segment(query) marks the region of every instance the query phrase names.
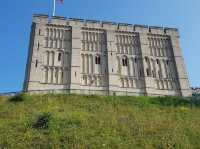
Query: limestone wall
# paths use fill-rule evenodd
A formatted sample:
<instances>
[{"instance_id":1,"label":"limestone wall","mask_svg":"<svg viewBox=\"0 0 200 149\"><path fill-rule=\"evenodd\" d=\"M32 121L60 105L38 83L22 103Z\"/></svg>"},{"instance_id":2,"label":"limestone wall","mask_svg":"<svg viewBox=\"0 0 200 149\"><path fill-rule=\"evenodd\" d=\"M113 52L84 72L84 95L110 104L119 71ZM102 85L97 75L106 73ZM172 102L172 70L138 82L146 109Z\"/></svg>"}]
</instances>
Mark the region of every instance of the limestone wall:
<instances>
[{"instance_id":1,"label":"limestone wall","mask_svg":"<svg viewBox=\"0 0 200 149\"><path fill-rule=\"evenodd\" d=\"M34 15L30 40L29 53L27 64L25 81L24 86L24 90L28 91L35 90L80 90L80 93L94 90L94 92L109 93L121 95L146 95L166 95L189 96L191 93L180 47L178 30L173 28L154 27L141 25L134 25L111 22L76 19L67 19L63 17L52 17L51 19L45 15Z\"/></svg>"}]
</instances>

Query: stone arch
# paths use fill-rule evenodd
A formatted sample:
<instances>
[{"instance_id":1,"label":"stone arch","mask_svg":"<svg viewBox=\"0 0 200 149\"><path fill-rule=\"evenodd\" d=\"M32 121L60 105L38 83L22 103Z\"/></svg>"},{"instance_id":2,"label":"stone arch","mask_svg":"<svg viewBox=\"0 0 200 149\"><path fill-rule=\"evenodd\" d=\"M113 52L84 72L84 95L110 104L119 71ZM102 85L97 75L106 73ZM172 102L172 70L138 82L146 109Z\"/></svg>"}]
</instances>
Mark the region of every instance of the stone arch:
<instances>
[{"instance_id":1,"label":"stone arch","mask_svg":"<svg viewBox=\"0 0 200 149\"><path fill-rule=\"evenodd\" d=\"M131 57L131 64L132 70L131 68L132 72L131 71L132 75L132 76L136 76L135 71L135 66L134 59L135 58Z\"/></svg>"},{"instance_id":2,"label":"stone arch","mask_svg":"<svg viewBox=\"0 0 200 149\"><path fill-rule=\"evenodd\" d=\"M55 40L56 36L56 31L57 33L56 29L53 29L53 37Z\"/></svg>"},{"instance_id":3,"label":"stone arch","mask_svg":"<svg viewBox=\"0 0 200 149\"><path fill-rule=\"evenodd\" d=\"M52 48L53 46L53 40L51 38L49 41L49 48Z\"/></svg>"},{"instance_id":4,"label":"stone arch","mask_svg":"<svg viewBox=\"0 0 200 149\"><path fill-rule=\"evenodd\" d=\"M156 67L154 59L151 59L152 71L152 77L156 78Z\"/></svg>"},{"instance_id":5,"label":"stone arch","mask_svg":"<svg viewBox=\"0 0 200 149\"><path fill-rule=\"evenodd\" d=\"M53 30L54 29L50 28L50 37L53 37Z\"/></svg>"},{"instance_id":6,"label":"stone arch","mask_svg":"<svg viewBox=\"0 0 200 149\"><path fill-rule=\"evenodd\" d=\"M85 32L85 40L88 41L88 32Z\"/></svg>"},{"instance_id":7,"label":"stone arch","mask_svg":"<svg viewBox=\"0 0 200 149\"><path fill-rule=\"evenodd\" d=\"M118 73L121 73L121 67L120 58L121 57L117 56L117 63Z\"/></svg>"},{"instance_id":8,"label":"stone arch","mask_svg":"<svg viewBox=\"0 0 200 149\"><path fill-rule=\"evenodd\" d=\"M85 61L86 65L85 63L86 69L86 73L89 73L89 58L88 54L85 54Z\"/></svg>"},{"instance_id":9,"label":"stone arch","mask_svg":"<svg viewBox=\"0 0 200 149\"><path fill-rule=\"evenodd\" d=\"M84 42L85 40L85 32L83 30L82 34L82 38Z\"/></svg>"},{"instance_id":10,"label":"stone arch","mask_svg":"<svg viewBox=\"0 0 200 149\"><path fill-rule=\"evenodd\" d=\"M85 73L85 58L84 54L81 54L81 72L84 73Z\"/></svg>"},{"instance_id":11,"label":"stone arch","mask_svg":"<svg viewBox=\"0 0 200 149\"><path fill-rule=\"evenodd\" d=\"M134 62L135 76L138 77L139 77L139 66L138 61L139 61L137 57L134 58Z\"/></svg>"},{"instance_id":12,"label":"stone arch","mask_svg":"<svg viewBox=\"0 0 200 149\"><path fill-rule=\"evenodd\" d=\"M63 79L64 73L63 72L63 68L59 68L58 71L58 84L63 84Z\"/></svg>"},{"instance_id":13,"label":"stone arch","mask_svg":"<svg viewBox=\"0 0 200 149\"><path fill-rule=\"evenodd\" d=\"M44 83L48 83L48 68L46 66L44 69Z\"/></svg>"},{"instance_id":14,"label":"stone arch","mask_svg":"<svg viewBox=\"0 0 200 149\"><path fill-rule=\"evenodd\" d=\"M47 65L48 67L49 63L49 55L50 55L49 51L46 51L45 54L45 65Z\"/></svg>"},{"instance_id":15,"label":"stone arch","mask_svg":"<svg viewBox=\"0 0 200 149\"><path fill-rule=\"evenodd\" d=\"M156 59L157 67L157 74L159 78L162 78L162 70L161 63L159 59Z\"/></svg>"},{"instance_id":16,"label":"stone arch","mask_svg":"<svg viewBox=\"0 0 200 149\"><path fill-rule=\"evenodd\" d=\"M45 36L48 37L49 37L49 28L46 28L46 30L45 34L46 32Z\"/></svg>"},{"instance_id":17,"label":"stone arch","mask_svg":"<svg viewBox=\"0 0 200 149\"><path fill-rule=\"evenodd\" d=\"M122 66L128 66L128 57L125 55L123 55L122 58Z\"/></svg>"},{"instance_id":18,"label":"stone arch","mask_svg":"<svg viewBox=\"0 0 200 149\"><path fill-rule=\"evenodd\" d=\"M60 38L59 43L59 49L62 49L63 43L63 42Z\"/></svg>"},{"instance_id":19,"label":"stone arch","mask_svg":"<svg viewBox=\"0 0 200 149\"><path fill-rule=\"evenodd\" d=\"M95 57L95 64L100 65L101 63L101 56L98 54L96 54Z\"/></svg>"},{"instance_id":20,"label":"stone arch","mask_svg":"<svg viewBox=\"0 0 200 149\"><path fill-rule=\"evenodd\" d=\"M151 75L151 67L149 58L146 56L145 58L146 72L146 76L150 77Z\"/></svg>"},{"instance_id":21,"label":"stone arch","mask_svg":"<svg viewBox=\"0 0 200 149\"><path fill-rule=\"evenodd\" d=\"M163 68L163 74L164 78L167 78L168 75L166 62L163 58L162 62Z\"/></svg>"},{"instance_id":22,"label":"stone arch","mask_svg":"<svg viewBox=\"0 0 200 149\"><path fill-rule=\"evenodd\" d=\"M51 66L54 66L55 53L54 51L51 51L51 62L50 60Z\"/></svg>"},{"instance_id":23,"label":"stone arch","mask_svg":"<svg viewBox=\"0 0 200 149\"><path fill-rule=\"evenodd\" d=\"M56 36L58 40L60 37L60 29L57 29L57 35Z\"/></svg>"},{"instance_id":24,"label":"stone arch","mask_svg":"<svg viewBox=\"0 0 200 149\"><path fill-rule=\"evenodd\" d=\"M93 72L93 55L91 53L89 56L89 73L92 74Z\"/></svg>"},{"instance_id":25,"label":"stone arch","mask_svg":"<svg viewBox=\"0 0 200 149\"><path fill-rule=\"evenodd\" d=\"M54 83L58 84L58 68L56 68L54 69L55 73L55 78Z\"/></svg>"},{"instance_id":26,"label":"stone arch","mask_svg":"<svg viewBox=\"0 0 200 149\"><path fill-rule=\"evenodd\" d=\"M62 41L62 48L65 49L66 49L66 43L64 39Z\"/></svg>"},{"instance_id":27,"label":"stone arch","mask_svg":"<svg viewBox=\"0 0 200 149\"><path fill-rule=\"evenodd\" d=\"M121 46L117 45L117 53L120 53L120 47Z\"/></svg>"},{"instance_id":28,"label":"stone arch","mask_svg":"<svg viewBox=\"0 0 200 149\"><path fill-rule=\"evenodd\" d=\"M65 30L61 29L61 34L60 39L64 39L64 31Z\"/></svg>"}]
</instances>

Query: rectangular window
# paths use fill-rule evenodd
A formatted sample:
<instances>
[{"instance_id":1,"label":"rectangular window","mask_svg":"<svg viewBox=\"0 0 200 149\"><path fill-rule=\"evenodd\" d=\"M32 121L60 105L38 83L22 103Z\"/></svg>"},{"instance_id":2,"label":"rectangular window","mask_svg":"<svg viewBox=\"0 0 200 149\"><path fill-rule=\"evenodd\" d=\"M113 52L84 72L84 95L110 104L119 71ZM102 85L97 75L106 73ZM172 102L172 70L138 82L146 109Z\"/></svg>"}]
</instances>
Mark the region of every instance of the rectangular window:
<instances>
[{"instance_id":1,"label":"rectangular window","mask_svg":"<svg viewBox=\"0 0 200 149\"><path fill-rule=\"evenodd\" d=\"M61 61L61 53L58 53L58 61Z\"/></svg>"},{"instance_id":2,"label":"rectangular window","mask_svg":"<svg viewBox=\"0 0 200 149\"><path fill-rule=\"evenodd\" d=\"M37 50L39 50L40 46L39 42L38 41Z\"/></svg>"},{"instance_id":3,"label":"rectangular window","mask_svg":"<svg viewBox=\"0 0 200 149\"><path fill-rule=\"evenodd\" d=\"M100 64L101 63L100 58L101 57L95 57L95 64Z\"/></svg>"},{"instance_id":4,"label":"rectangular window","mask_svg":"<svg viewBox=\"0 0 200 149\"><path fill-rule=\"evenodd\" d=\"M150 71L147 67L146 71L148 78L150 75Z\"/></svg>"},{"instance_id":5,"label":"rectangular window","mask_svg":"<svg viewBox=\"0 0 200 149\"><path fill-rule=\"evenodd\" d=\"M39 29L39 35L41 35L41 29Z\"/></svg>"},{"instance_id":6,"label":"rectangular window","mask_svg":"<svg viewBox=\"0 0 200 149\"><path fill-rule=\"evenodd\" d=\"M36 60L35 66L37 69L38 64L38 60Z\"/></svg>"},{"instance_id":7,"label":"rectangular window","mask_svg":"<svg viewBox=\"0 0 200 149\"><path fill-rule=\"evenodd\" d=\"M124 66L128 66L128 62L127 58L123 59L122 60L122 65Z\"/></svg>"}]
</instances>

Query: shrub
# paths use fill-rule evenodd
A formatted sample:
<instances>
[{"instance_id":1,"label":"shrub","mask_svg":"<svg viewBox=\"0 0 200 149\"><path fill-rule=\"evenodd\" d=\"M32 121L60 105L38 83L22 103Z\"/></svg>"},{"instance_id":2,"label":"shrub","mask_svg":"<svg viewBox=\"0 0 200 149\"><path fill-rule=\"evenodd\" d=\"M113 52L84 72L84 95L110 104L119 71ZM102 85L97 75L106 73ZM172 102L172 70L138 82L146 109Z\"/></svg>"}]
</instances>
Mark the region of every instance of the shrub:
<instances>
[{"instance_id":1,"label":"shrub","mask_svg":"<svg viewBox=\"0 0 200 149\"><path fill-rule=\"evenodd\" d=\"M25 100L26 99L26 95L23 93L19 93L21 94L18 94L10 98L9 101L14 102L21 102Z\"/></svg>"},{"instance_id":2,"label":"shrub","mask_svg":"<svg viewBox=\"0 0 200 149\"><path fill-rule=\"evenodd\" d=\"M49 124L51 119L51 114L49 113L44 113L40 115L39 116L37 120L33 125L33 128L40 129L45 129L49 128Z\"/></svg>"},{"instance_id":3,"label":"shrub","mask_svg":"<svg viewBox=\"0 0 200 149\"><path fill-rule=\"evenodd\" d=\"M192 105L199 106L200 106L200 94L193 94L190 100L191 100L192 104Z\"/></svg>"}]
</instances>

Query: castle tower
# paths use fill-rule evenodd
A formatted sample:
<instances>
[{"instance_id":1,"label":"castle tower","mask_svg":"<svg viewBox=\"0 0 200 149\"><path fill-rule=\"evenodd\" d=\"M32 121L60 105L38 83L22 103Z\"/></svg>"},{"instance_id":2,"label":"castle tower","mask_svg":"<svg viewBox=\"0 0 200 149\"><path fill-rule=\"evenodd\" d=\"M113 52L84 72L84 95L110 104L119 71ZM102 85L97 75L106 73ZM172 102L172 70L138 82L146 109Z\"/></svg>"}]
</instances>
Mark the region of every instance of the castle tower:
<instances>
[{"instance_id":1,"label":"castle tower","mask_svg":"<svg viewBox=\"0 0 200 149\"><path fill-rule=\"evenodd\" d=\"M24 91L39 92L43 91L46 92L50 91L59 92L68 92L86 94L91 93L108 95L141 95L158 96L162 95L189 96L191 93L182 55L179 40L179 34L177 29L126 24L110 22L104 22L92 20L72 19L68 19L61 17L52 17L51 19L46 15L34 15L31 31L28 56L24 86Z\"/></svg>"}]
</instances>

